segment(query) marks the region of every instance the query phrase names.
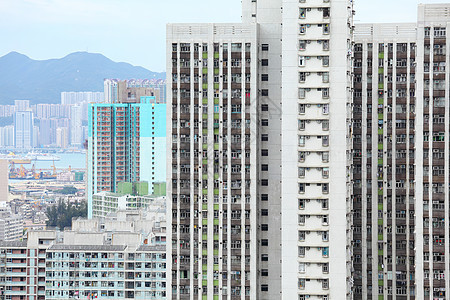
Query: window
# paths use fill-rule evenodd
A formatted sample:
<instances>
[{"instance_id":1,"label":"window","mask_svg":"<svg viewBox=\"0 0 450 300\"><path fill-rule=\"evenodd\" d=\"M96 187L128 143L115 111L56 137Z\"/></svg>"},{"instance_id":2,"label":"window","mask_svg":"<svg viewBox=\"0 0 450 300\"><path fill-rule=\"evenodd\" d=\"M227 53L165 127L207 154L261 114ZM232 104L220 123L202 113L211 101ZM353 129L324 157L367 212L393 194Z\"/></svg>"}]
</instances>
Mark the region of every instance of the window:
<instances>
[{"instance_id":1,"label":"window","mask_svg":"<svg viewBox=\"0 0 450 300\"><path fill-rule=\"evenodd\" d=\"M261 239L261 245L264 246L268 246L268 239Z\"/></svg>"},{"instance_id":2,"label":"window","mask_svg":"<svg viewBox=\"0 0 450 300\"><path fill-rule=\"evenodd\" d=\"M261 121L261 125L264 126L268 126L268 122L269 124L268 119L262 119Z\"/></svg>"},{"instance_id":3,"label":"window","mask_svg":"<svg viewBox=\"0 0 450 300\"><path fill-rule=\"evenodd\" d=\"M299 8L299 18L306 18L306 8Z\"/></svg>"},{"instance_id":4,"label":"window","mask_svg":"<svg viewBox=\"0 0 450 300\"><path fill-rule=\"evenodd\" d=\"M305 273L306 269L306 264L304 263L299 263L299 270L297 270L301 273Z\"/></svg>"},{"instance_id":5,"label":"window","mask_svg":"<svg viewBox=\"0 0 450 300\"><path fill-rule=\"evenodd\" d=\"M299 50L306 50L307 41L305 40L299 40Z\"/></svg>"},{"instance_id":6,"label":"window","mask_svg":"<svg viewBox=\"0 0 450 300\"><path fill-rule=\"evenodd\" d=\"M261 50L264 51L269 51L269 44L262 44L261 46Z\"/></svg>"},{"instance_id":7,"label":"window","mask_svg":"<svg viewBox=\"0 0 450 300\"><path fill-rule=\"evenodd\" d=\"M268 254L261 254L261 261L268 261L269 259Z\"/></svg>"},{"instance_id":8,"label":"window","mask_svg":"<svg viewBox=\"0 0 450 300\"><path fill-rule=\"evenodd\" d=\"M268 194L261 194L261 201L268 201Z\"/></svg>"},{"instance_id":9,"label":"window","mask_svg":"<svg viewBox=\"0 0 450 300\"><path fill-rule=\"evenodd\" d=\"M306 32L306 28L308 27L304 24L300 24L299 27L299 33L301 34L305 34Z\"/></svg>"},{"instance_id":10,"label":"window","mask_svg":"<svg viewBox=\"0 0 450 300\"><path fill-rule=\"evenodd\" d=\"M261 171L268 171L269 167L268 169L268 164L262 164L261 167Z\"/></svg>"},{"instance_id":11,"label":"window","mask_svg":"<svg viewBox=\"0 0 450 300\"><path fill-rule=\"evenodd\" d=\"M268 272L269 274L268 269L262 269L261 272L261 276L265 276L264 277L268 276Z\"/></svg>"},{"instance_id":12,"label":"window","mask_svg":"<svg viewBox=\"0 0 450 300\"><path fill-rule=\"evenodd\" d=\"M261 291L266 292L268 291L268 285L266 284L262 284L261 287Z\"/></svg>"},{"instance_id":13,"label":"window","mask_svg":"<svg viewBox=\"0 0 450 300\"><path fill-rule=\"evenodd\" d=\"M322 98L329 98L329 89L327 88L323 88L321 89L322 93Z\"/></svg>"},{"instance_id":14,"label":"window","mask_svg":"<svg viewBox=\"0 0 450 300\"><path fill-rule=\"evenodd\" d=\"M268 63L268 59L262 59L261 61L261 65L264 66L268 66L269 62Z\"/></svg>"},{"instance_id":15,"label":"window","mask_svg":"<svg viewBox=\"0 0 450 300\"><path fill-rule=\"evenodd\" d=\"M264 96L269 96L269 94L268 89L262 89L261 91L261 95Z\"/></svg>"},{"instance_id":16,"label":"window","mask_svg":"<svg viewBox=\"0 0 450 300\"><path fill-rule=\"evenodd\" d=\"M262 104L261 107L261 111L268 111L269 110L268 107L269 109L268 105L269 104Z\"/></svg>"},{"instance_id":17,"label":"window","mask_svg":"<svg viewBox=\"0 0 450 300\"><path fill-rule=\"evenodd\" d=\"M306 72L299 72L299 82L305 82L306 80Z\"/></svg>"},{"instance_id":18,"label":"window","mask_svg":"<svg viewBox=\"0 0 450 300\"><path fill-rule=\"evenodd\" d=\"M305 247L298 247L298 256L303 257L305 256L305 249L306 251Z\"/></svg>"},{"instance_id":19,"label":"window","mask_svg":"<svg viewBox=\"0 0 450 300\"><path fill-rule=\"evenodd\" d=\"M268 179L261 179L261 185L264 186L268 186Z\"/></svg>"},{"instance_id":20,"label":"window","mask_svg":"<svg viewBox=\"0 0 450 300\"><path fill-rule=\"evenodd\" d=\"M268 224L261 224L261 231L268 231Z\"/></svg>"},{"instance_id":21,"label":"window","mask_svg":"<svg viewBox=\"0 0 450 300\"><path fill-rule=\"evenodd\" d=\"M261 151L261 155L264 156L268 156L268 149L262 149Z\"/></svg>"},{"instance_id":22,"label":"window","mask_svg":"<svg viewBox=\"0 0 450 300\"><path fill-rule=\"evenodd\" d=\"M299 88L298 91L298 97L301 99L305 98L306 90L303 88Z\"/></svg>"},{"instance_id":23,"label":"window","mask_svg":"<svg viewBox=\"0 0 450 300\"><path fill-rule=\"evenodd\" d=\"M305 183L299 183L298 185L299 193L305 193Z\"/></svg>"},{"instance_id":24,"label":"window","mask_svg":"<svg viewBox=\"0 0 450 300\"><path fill-rule=\"evenodd\" d=\"M299 56L298 59L298 63L300 67L304 67L306 63L305 58L305 56Z\"/></svg>"},{"instance_id":25,"label":"window","mask_svg":"<svg viewBox=\"0 0 450 300\"><path fill-rule=\"evenodd\" d=\"M268 81L268 77L269 79L268 74L261 74L261 80L264 81Z\"/></svg>"},{"instance_id":26,"label":"window","mask_svg":"<svg viewBox=\"0 0 450 300\"><path fill-rule=\"evenodd\" d=\"M268 216L269 215L268 210L269 209L261 209L261 216Z\"/></svg>"},{"instance_id":27,"label":"window","mask_svg":"<svg viewBox=\"0 0 450 300\"><path fill-rule=\"evenodd\" d=\"M305 114L305 104L299 104L299 114Z\"/></svg>"},{"instance_id":28,"label":"window","mask_svg":"<svg viewBox=\"0 0 450 300\"><path fill-rule=\"evenodd\" d=\"M305 168L303 167L299 167L298 170L298 177L302 178L305 177Z\"/></svg>"},{"instance_id":29,"label":"window","mask_svg":"<svg viewBox=\"0 0 450 300\"><path fill-rule=\"evenodd\" d=\"M299 241L305 241L306 233L305 231L299 231L298 233L298 237Z\"/></svg>"},{"instance_id":30,"label":"window","mask_svg":"<svg viewBox=\"0 0 450 300\"><path fill-rule=\"evenodd\" d=\"M268 141L268 134L261 134L261 141Z\"/></svg>"}]
</instances>

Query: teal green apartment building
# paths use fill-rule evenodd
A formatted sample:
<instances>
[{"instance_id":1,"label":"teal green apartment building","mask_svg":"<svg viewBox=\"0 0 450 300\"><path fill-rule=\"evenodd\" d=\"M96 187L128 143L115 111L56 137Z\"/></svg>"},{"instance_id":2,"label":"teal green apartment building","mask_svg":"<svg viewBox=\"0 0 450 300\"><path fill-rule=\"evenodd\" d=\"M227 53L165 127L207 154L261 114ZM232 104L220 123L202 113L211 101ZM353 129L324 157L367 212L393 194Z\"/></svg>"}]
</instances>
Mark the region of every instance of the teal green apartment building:
<instances>
[{"instance_id":1,"label":"teal green apartment building","mask_svg":"<svg viewBox=\"0 0 450 300\"><path fill-rule=\"evenodd\" d=\"M164 182L166 178L166 104L157 102L154 96L143 96L138 100L133 102L125 101L117 103L94 103L89 106L87 169L88 218L92 218L92 200L93 194L104 191L109 192L117 192L119 182L134 182L145 181L149 183L149 193L153 193L153 184L157 182Z\"/></svg>"}]
</instances>

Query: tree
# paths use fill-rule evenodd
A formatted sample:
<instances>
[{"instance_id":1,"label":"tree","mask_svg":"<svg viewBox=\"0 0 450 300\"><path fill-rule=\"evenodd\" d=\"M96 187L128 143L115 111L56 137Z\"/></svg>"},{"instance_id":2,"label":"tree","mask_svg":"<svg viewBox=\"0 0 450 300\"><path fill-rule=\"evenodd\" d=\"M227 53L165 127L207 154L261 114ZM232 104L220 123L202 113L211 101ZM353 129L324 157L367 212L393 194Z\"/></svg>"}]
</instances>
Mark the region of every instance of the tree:
<instances>
[{"instance_id":1,"label":"tree","mask_svg":"<svg viewBox=\"0 0 450 300\"><path fill-rule=\"evenodd\" d=\"M78 202L72 203L67 203L63 200L59 200L59 202L55 205L47 208L47 212L46 212L48 219L46 225L50 227L59 227L61 231L66 227L72 227L72 218L83 217L84 219L87 215L87 206L85 201Z\"/></svg>"},{"instance_id":2,"label":"tree","mask_svg":"<svg viewBox=\"0 0 450 300\"><path fill-rule=\"evenodd\" d=\"M60 190L58 190L58 193L66 195L75 194L76 194L78 190L73 186L66 186L64 187Z\"/></svg>"}]
</instances>

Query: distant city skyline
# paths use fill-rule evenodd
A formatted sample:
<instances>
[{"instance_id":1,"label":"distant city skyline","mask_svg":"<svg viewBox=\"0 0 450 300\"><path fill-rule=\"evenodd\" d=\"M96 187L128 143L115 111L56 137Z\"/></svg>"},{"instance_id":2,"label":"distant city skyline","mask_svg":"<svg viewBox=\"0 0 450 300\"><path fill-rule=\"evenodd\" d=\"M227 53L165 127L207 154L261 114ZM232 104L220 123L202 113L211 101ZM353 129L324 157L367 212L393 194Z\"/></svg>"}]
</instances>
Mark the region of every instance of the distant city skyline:
<instances>
[{"instance_id":1,"label":"distant city skyline","mask_svg":"<svg viewBox=\"0 0 450 300\"><path fill-rule=\"evenodd\" d=\"M165 23L186 22L240 22L241 5L241 0L223 1L193 0L189 2L180 0L160 1L129 0L124 10L123 2L118 0L98 0L94 1L82 0L2 0L0 4L0 29L0 38L5 42L0 45L0 57L14 50L35 59L61 58L72 52L85 51L103 54L114 61L125 62L144 67L152 71L159 72L165 71ZM417 19L417 3L444 3L450 1L436 0L381 0L377 1L359 0L355 2L355 23L378 22L413 22ZM127 35L130 41L139 41L139 43L118 43L118 37ZM198 7L202 7L202 13L198 13Z\"/></svg>"}]
</instances>

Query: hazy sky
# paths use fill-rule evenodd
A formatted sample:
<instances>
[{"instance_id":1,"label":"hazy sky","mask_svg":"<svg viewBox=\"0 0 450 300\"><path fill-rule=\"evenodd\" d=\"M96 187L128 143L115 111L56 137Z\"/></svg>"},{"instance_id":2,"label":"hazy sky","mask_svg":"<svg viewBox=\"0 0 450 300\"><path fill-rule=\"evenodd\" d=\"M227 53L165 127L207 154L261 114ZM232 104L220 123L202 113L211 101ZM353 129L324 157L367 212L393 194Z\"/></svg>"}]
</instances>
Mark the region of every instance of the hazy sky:
<instances>
[{"instance_id":1,"label":"hazy sky","mask_svg":"<svg viewBox=\"0 0 450 300\"><path fill-rule=\"evenodd\" d=\"M165 24L169 22L240 22L241 12L241 0L91 0L0 0L0 57L14 50L35 59L59 58L76 51L85 51L101 53L115 61L122 61L145 67L154 71L163 71L165 67ZM429 3L450 2L449 0L355 0L356 22L414 22L416 18L416 8L418 3Z\"/></svg>"}]
</instances>

